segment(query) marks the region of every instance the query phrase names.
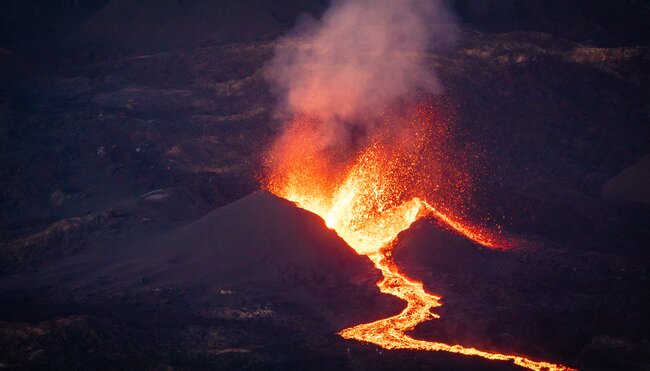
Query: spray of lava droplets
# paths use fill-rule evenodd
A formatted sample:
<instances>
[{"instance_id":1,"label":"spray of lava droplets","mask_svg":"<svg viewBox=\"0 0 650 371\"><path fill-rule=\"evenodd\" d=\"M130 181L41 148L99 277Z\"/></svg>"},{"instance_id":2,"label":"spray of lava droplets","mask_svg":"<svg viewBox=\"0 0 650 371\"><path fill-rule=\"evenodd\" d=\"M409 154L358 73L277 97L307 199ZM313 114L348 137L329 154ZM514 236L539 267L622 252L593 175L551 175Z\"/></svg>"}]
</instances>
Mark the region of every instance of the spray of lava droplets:
<instances>
[{"instance_id":1,"label":"spray of lava droplets","mask_svg":"<svg viewBox=\"0 0 650 371\"><path fill-rule=\"evenodd\" d=\"M439 317L432 309L441 306L440 297L426 292L422 284L407 277L392 263L391 252L394 239L420 217L430 216L477 243L490 248L505 248L509 244L501 235L468 222L452 211L455 203L449 200L437 202L423 198L436 194L441 168L432 153L441 153L440 144L448 134L445 125L441 125L432 105L422 105L404 112L390 112L380 115L371 133L365 133L366 138L356 150L343 156L321 145L321 133L317 129L322 122L318 118L301 116L290 122L269 152L266 186L268 190L322 217L328 226L360 254L367 256L382 273L384 278L378 285L381 292L395 296L406 301L406 308L398 315L345 329L339 333L342 337L375 344L387 349L406 349L448 352L508 362L534 370L570 370L567 366L534 360L522 356L496 353L463 346L415 339L407 334L418 324ZM465 177L456 175L454 182L464 183Z\"/></svg>"}]
</instances>

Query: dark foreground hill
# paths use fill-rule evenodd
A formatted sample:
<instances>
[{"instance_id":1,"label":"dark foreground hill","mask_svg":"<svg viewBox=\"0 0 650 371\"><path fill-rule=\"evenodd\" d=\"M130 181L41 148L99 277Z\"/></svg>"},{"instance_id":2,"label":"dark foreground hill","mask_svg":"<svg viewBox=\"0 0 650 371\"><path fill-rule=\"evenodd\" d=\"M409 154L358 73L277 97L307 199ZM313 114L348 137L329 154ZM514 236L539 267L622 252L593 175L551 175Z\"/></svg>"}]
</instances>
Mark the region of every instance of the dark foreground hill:
<instances>
[{"instance_id":1,"label":"dark foreground hill","mask_svg":"<svg viewBox=\"0 0 650 371\"><path fill-rule=\"evenodd\" d=\"M0 357L3 367L23 369L83 369L91 366L95 369L323 369L393 369L415 365L435 369L514 370L511 365L447 354L406 351L394 351L389 354L376 347L342 339L335 332L345 327L397 314L404 304L390 296L380 294L375 283L380 277L367 258L358 255L316 216L266 192L257 192L193 221L180 220L187 216L187 200L176 191L159 190L117 207L110 213L60 223L10 248L24 251L3 257L21 269L0 279L0 296L12 305L0 307Z\"/></svg>"},{"instance_id":2,"label":"dark foreground hill","mask_svg":"<svg viewBox=\"0 0 650 371\"><path fill-rule=\"evenodd\" d=\"M0 357L3 367L77 369L87 368L155 368L159 367L228 369L247 367L316 367L341 363L343 340L334 334L341 328L395 313L400 310L400 302L380 293L374 283L381 277L367 258L358 255L350 248L316 216L266 192L257 192L191 222L170 221L164 215L184 218L184 199L170 191L160 190L118 207L111 214L63 222L12 247L14 254L3 256L6 262L13 261L20 272L0 278L0 291L5 304L0 311Z\"/></svg>"},{"instance_id":3,"label":"dark foreground hill","mask_svg":"<svg viewBox=\"0 0 650 371\"><path fill-rule=\"evenodd\" d=\"M532 241L516 240L512 248L504 251L486 249L448 231L429 220L421 220L399 237L394 252L395 261L410 276L423 282L427 291L443 295L443 306L434 311L443 318L422 324L414 332L419 337L463 344L485 349L520 353L547 360L571 359L571 366L589 370L622 369L645 369L650 362L646 335L650 330L646 309L650 306L650 296L645 289L647 271L643 265L630 262L615 254L577 251Z\"/></svg>"},{"instance_id":4,"label":"dark foreground hill","mask_svg":"<svg viewBox=\"0 0 650 371\"><path fill-rule=\"evenodd\" d=\"M116 298L140 297L166 290L190 294L194 305L232 296L275 301L289 301L310 311L315 316L326 318L333 328L352 324L356 321L373 319L371 313L386 314L391 309L372 308L376 303L389 304L391 299L382 300L375 284L381 276L368 259L358 255L333 232L327 228L319 217L266 192L260 191L210 213L195 221L179 227L160 226L145 233L132 232L107 238L82 252L56 261L39 265L31 271L4 278L0 283L5 295L29 296L36 292L51 298L55 305L71 302L97 305L109 303ZM160 192L145 196L145 203L165 202L169 195Z\"/></svg>"}]
</instances>

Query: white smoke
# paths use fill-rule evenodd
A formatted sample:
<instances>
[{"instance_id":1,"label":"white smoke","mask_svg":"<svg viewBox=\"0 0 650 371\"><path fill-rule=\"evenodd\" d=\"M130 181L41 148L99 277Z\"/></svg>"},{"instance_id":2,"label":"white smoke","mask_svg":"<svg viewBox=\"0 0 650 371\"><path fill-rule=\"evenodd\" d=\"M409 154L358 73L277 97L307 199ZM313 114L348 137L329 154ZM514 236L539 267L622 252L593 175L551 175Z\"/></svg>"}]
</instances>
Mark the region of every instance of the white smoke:
<instances>
[{"instance_id":1,"label":"white smoke","mask_svg":"<svg viewBox=\"0 0 650 371\"><path fill-rule=\"evenodd\" d=\"M272 60L267 64L266 75L279 95L281 112L318 117L331 127L379 113L387 105L399 98L419 90L437 92L440 88L433 68L425 61L434 40L447 42L454 38L453 27L439 28L441 24L453 23L453 16L439 1L425 0L335 0L320 20L302 21L291 34L280 40Z\"/></svg>"}]
</instances>

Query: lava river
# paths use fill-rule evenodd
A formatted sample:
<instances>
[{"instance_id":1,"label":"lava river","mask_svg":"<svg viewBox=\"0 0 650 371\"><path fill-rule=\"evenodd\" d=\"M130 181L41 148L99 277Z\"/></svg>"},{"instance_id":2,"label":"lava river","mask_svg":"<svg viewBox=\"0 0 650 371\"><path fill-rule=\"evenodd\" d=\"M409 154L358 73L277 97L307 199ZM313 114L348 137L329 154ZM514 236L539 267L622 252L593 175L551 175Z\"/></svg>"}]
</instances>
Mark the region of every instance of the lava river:
<instances>
[{"instance_id":1,"label":"lava river","mask_svg":"<svg viewBox=\"0 0 650 371\"><path fill-rule=\"evenodd\" d=\"M406 308L398 315L345 329L338 333L344 338L375 344L386 349L406 349L430 351L441 351L510 362L532 370L571 370L563 365L533 360L522 356L496 353L463 346L416 339L407 334L419 324L440 317L431 310L442 305L439 297L426 292L422 283L412 280L400 271L391 258L393 243L399 233L407 229L420 217L430 216L477 243L492 248L503 248L508 244L499 234L473 225L445 211L441 211L420 197L408 193L421 187L422 163L420 159L438 132L427 118L431 111L419 109L407 116L405 127L399 133L391 132L387 135L376 135L354 157L353 161L336 169L317 143L320 135L314 129L315 122L303 118L290 124L270 152L269 174L266 186L273 193L294 202L299 206L322 217L326 224L360 254L367 256L382 273L384 278L377 284L382 292L398 297L406 302Z\"/></svg>"}]
</instances>

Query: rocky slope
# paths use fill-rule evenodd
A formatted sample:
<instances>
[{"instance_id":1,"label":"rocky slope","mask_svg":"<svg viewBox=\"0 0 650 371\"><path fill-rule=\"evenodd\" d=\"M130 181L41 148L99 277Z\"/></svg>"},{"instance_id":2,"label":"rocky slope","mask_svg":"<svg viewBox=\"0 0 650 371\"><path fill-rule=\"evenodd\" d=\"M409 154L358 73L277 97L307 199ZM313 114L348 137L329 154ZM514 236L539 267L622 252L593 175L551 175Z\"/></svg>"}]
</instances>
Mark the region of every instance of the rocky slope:
<instances>
[{"instance_id":1,"label":"rocky slope","mask_svg":"<svg viewBox=\"0 0 650 371\"><path fill-rule=\"evenodd\" d=\"M0 283L7 291L0 315L0 364L20 368L83 368L89 364L115 368L313 368L372 369L376 368L503 369L509 366L454 356L413 352L390 352L340 339L334 332L341 326L399 309L391 299L385 303L372 284L354 277L368 265L350 254L318 222L278 200L258 194L230 206L221 208L258 190L259 166L266 146L282 125L273 116L274 101L261 71L273 51L273 36L284 31L303 8L317 15L320 2L292 6L285 15L269 2L245 2L244 8L256 17L231 26L238 13L230 7L221 14L208 14L205 2L169 1L138 30L137 14L144 16L155 1L87 4L65 33L39 31L3 42L0 58ZM461 31L457 45L428 55L430 65L437 68L454 124L455 148L474 180L463 205L468 218L490 225L497 224L526 243L522 249L505 253L487 252L423 222L405 238L398 260L433 292L444 294L443 320L415 329L419 336L440 335L450 340L533 354L588 369L608 369L618 364L647 369L647 283L650 231L648 206L629 198L605 198L601 192L604 184L621 184L617 175L649 154L650 58L635 19L644 17L643 2L623 2L632 8L584 7L581 2L558 2L536 17L541 2L503 1L492 7L458 2ZM212 268L231 269L235 276L251 265L265 268L255 279L272 296L249 291L242 282L213 274ZM87 2L56 2L59 10L21 13L34 20L65 17L67 6ZM619 11L629 17L634 37L615 31ZM228 250L246 247L247 255L232 263ZM276 211L274 219L255 212L259 202ZM324 246L331 246L351 268L338 271L339 262ZM275 237L278 254L253 249L270 242ZM230 36L210 21L225 16ZM211 245L223 235L235 236L220 246ZM285 262L306 263L301 269L284 267ZM205 19L195 25L190 22L198 11ZM325 268L314 263L322 259L331 263ZM283 288L296 280L304 286ZM567 26L556 30L555 18ZM129 8L131 17L116 17ZM171 245L154 243L170 237ZM256 28L243 33L251 21Z\"/></svg>"}]
</instances>

